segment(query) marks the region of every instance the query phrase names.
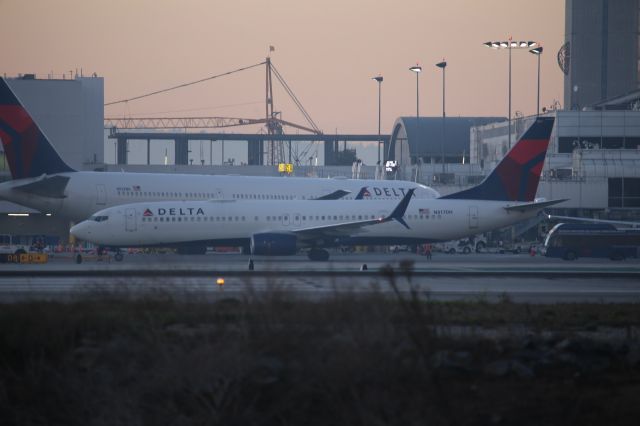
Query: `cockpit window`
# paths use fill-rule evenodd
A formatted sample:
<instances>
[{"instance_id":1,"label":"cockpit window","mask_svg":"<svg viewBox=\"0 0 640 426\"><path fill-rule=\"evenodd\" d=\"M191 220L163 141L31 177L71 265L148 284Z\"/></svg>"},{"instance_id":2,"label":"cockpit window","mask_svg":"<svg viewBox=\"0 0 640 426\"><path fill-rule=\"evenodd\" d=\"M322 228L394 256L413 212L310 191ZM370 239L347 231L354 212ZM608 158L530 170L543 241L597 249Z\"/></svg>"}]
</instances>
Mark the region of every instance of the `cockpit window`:
<instances>
[{"instance_id":1,"label":"cockpit window","mask_svg":"<svg viewBox=\"0 0 640 426\"><path fill-rule=\"evenodd\" d=\"M98 222L100 222L108 220L109 216L105 215L95 215L97 216L93 216L89 219Z\"/></svg>"}]
</instances>

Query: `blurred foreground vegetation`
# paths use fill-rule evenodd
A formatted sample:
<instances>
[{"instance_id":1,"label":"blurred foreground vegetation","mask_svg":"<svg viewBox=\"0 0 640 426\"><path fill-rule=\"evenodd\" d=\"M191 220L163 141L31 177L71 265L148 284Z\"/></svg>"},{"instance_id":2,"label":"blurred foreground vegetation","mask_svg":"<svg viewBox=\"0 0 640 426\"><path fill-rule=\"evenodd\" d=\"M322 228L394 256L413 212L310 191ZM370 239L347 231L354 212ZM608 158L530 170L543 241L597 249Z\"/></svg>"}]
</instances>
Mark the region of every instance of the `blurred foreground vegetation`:
<instances>
[{"instance_id":1,"label":"blurred foreground vegetation","mask_svg":"<svg viewBox=\"0 0 640 426\"><path fill-rule=\"evenodd\" d=\"M410 296L391 298L374 293L364 296L339 295L321 302L299 300L283 291L260 295L248 292L244 298L205 301L198 297L176 300L167 295L155 294L140 298L100 295L66 303L41 302L8 304L0 306L0 424L5 425L356 425L579 424L583 425L638 424L640 388L640 310L633 304L522 305L505 299L498 303L448 303L421 301Z\"/></svg>"}]
</instances>

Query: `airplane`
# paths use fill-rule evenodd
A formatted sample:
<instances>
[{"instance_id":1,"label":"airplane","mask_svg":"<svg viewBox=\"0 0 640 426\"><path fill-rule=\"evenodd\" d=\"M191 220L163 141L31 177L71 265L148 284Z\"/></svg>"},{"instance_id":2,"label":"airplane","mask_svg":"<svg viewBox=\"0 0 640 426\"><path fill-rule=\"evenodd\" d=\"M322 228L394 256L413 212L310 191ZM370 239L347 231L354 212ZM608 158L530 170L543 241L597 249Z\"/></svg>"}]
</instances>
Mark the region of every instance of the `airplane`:
<instances>
[{"instance_id":1,"label":"airplane","mask_svg":"<svg viewBox=\"0 0 640 426\"><path fill-rule=\"evenodd\" d=\"M76 171L66 164L5 81L0 77L0 135L13 180L0 183L0 198L47 213L59 215L75 222L86 219L96 211L112 206L139 201L233 199L241 200L350 199L357 197L364 199L401 199L408 189L416 188L415 194L417 198L436 198L441 194L425 185L407 181L391 181L290 177L236 176L192 174L139 173Z\"/></svg>"},{"instance_id":2,"label":"airplane","mask_svg":"<svg viewBox=\"0 0 640 426\"><path fill-rule=\"evenodd\" d=\"M411 199L411 189L398 204L389 200L351 200L335 201L295 200L279 202L229 201L173 201L126 204L99 211L89 219L71 227L71 233L82 240L109 247L166 246L182 243L194 243L206 245L249 245L253 255L291 255L302 249L307 249L310 260L326 260L330 257L326 248L344 245L370 245L415 244L453 240L504 227L535 216L541 209L566 200L536 201L535 196L553 124L553 117L539 117L490 174L478 186L434 199Z\"/></svg>"}]
</instances>

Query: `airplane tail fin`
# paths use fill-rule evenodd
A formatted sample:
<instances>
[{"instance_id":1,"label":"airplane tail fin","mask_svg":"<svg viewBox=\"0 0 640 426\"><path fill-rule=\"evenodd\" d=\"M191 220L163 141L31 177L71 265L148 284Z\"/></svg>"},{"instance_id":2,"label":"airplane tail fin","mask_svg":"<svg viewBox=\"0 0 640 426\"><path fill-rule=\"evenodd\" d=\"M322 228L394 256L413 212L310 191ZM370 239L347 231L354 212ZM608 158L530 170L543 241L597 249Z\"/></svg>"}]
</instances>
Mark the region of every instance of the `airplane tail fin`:
<instances>
[{"instance_id":1,"label":"airplane tail fin","mask_svg":"<svg viewBox=\"0 0 640 426\"><path fill-rule=\"evenodd\" d=\"M361 200L365 198L363 197L370 197L370 193L368 189L368 187L362 187L354 199L357 200Z\"/></svg>"},{"instance_id":2,"label":"airplane tail fin","mask_svg":"<svg viewBox=\"0 0 640 426\"><path fill-rule=\"evenodd\" d=\"M30 115L17 98L4 79L0 77L0 137L13 179L20 179L73 171L60 157L54 148Z\"/></svg>"},{"instance_id":3,"label":"airplane tail fin","mask_svg":"<svg viewBox=\"0 0 640 426\"><path fill-rule=\"evenodd\" d=\"M554 117L538 117L530 127L496 167L480 184L466 190L440 197L444 199L464 199L529 202L534 201L554 122Z\"/></svg>"}]
</instances>

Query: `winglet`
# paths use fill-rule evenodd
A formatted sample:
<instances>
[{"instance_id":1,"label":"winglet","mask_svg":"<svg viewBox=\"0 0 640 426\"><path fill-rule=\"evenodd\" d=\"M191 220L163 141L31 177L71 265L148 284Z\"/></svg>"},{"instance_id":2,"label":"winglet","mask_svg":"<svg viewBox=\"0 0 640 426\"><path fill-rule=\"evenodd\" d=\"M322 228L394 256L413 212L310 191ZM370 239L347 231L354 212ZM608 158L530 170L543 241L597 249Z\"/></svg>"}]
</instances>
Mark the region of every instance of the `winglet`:
<instances>
[{"instance_id":1,"label":"winglet","mask_svg":"<svg viewBox=\"0 0 640 426\"><path fill-rule=\"evenodd\" d=\"M410 201L414 194L415 188L408 189L408 191L398 204L390 215L382 220L385 221L395 220L404 226L405 228L410 229L410 228L407 224L403 218Z\"/></svg>"}]
</instances>

